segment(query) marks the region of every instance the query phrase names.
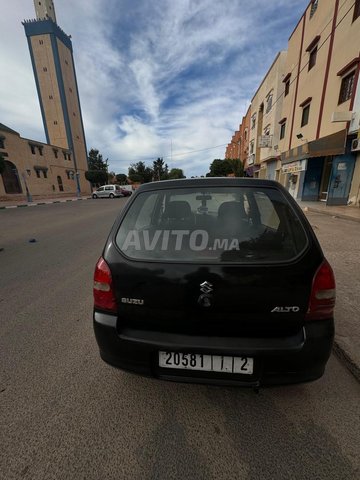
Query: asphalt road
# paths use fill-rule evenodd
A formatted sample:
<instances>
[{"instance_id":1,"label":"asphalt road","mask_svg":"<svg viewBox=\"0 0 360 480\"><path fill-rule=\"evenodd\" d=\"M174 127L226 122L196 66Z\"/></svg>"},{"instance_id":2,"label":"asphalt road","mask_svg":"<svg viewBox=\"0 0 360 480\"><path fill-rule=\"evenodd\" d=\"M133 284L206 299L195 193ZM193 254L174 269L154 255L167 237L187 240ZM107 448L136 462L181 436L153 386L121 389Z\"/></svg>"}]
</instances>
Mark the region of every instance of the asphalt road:
<instances>
[{"instance_id":1,"label":"asphalt road","mask_svg":"<svg viewBox=\"0 0 360 480\"><path fill-rule=\"evenodd\" d=\"M92 329L92 272L113 220L125 199L78 202L0 211L0 278L0 478L5 480L20 479L95 479L179 479L183 480L262 479L360 479L360 385L334 355L322 380L310 384L261 390L257 395L251 390L179 384L138 377L111 368L100 360Z\"/></svg>"}]
</instances>

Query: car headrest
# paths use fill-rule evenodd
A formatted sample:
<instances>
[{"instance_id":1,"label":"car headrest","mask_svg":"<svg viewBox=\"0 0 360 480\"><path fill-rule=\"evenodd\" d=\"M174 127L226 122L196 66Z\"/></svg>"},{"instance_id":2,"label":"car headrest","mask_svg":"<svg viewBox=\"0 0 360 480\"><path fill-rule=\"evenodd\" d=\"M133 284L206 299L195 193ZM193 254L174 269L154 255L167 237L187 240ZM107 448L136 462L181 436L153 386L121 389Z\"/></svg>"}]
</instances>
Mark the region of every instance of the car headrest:
<instances>
[{"instance_id":1,"label":"car headrest","mask_svg":"<svg viewBox=\"0 0 360 480\"><path fill-rule=\"evenodd\" d=\"M229 220L233 219L234 221L237 219L249 219L245 211L244 206L242 202L233 201L229 201L221 204L218 210L218 220Z\"/></svg>"},{"instance_id":2,"label":"car headrest","mask_svg":"<svg viewBox=\"0 0 360 480\"><path fill-rule=\"evenodd\" d=\"M192 216L192 213L190 205L187 201L171 201L173 202L169 202L167 206L163 215L163 218L172 219L186 219Z\"/></svg>"}]
</instances>

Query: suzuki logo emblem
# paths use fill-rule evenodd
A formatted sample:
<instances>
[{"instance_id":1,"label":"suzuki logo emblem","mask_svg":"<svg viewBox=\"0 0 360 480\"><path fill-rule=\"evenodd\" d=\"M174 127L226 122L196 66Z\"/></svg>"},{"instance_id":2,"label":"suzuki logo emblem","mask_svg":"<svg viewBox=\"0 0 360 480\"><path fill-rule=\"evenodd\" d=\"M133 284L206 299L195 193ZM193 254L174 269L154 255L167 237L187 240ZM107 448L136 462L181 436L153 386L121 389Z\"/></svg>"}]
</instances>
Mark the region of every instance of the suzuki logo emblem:
<instances>
[{"instance_id":1,"label":"suzuki logo emblem","mask_svg":"<svg viewBox=\"0 0 360 480\"><path fill-rule=\"evenodd\" d=\"M199 296L198 300L198 304L203 307L210 307L212 304L212 296L213 286L210 282L204 281L204 282L200 284L200 291L203 293Z\"/></svg>"},{"instance_id":2,"label":"suzuki logo emblem","mask_svg":"<svg viewBox=\"0 0 360 480\"><path fill-rule=\"evenodd\" d=\"M200 289L203 293L208 294L212 292L213 290L213 285L210 283L206 281L205 281L199 286L201 287Z\"/></svg>"}]
</instances>

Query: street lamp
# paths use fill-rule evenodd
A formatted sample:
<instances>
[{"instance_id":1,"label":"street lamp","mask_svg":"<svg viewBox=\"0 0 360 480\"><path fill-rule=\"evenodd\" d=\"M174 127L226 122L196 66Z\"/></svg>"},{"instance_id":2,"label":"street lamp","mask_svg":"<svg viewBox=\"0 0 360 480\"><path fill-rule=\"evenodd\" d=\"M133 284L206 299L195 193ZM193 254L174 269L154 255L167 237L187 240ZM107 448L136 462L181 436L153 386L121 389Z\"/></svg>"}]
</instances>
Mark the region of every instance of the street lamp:
<instances>
[{"instance_id":1,"label":"street lamp","mask_svg":"<svg viewBox=\"0 0 360 480\"><path fill-rule=\"evenodd\" d=\"M81 197L80 184L79 179L80 173L76 170L75 174L76 178L77 197L79 198Z\"/></svg>"},{"instance_id":2,"label":"street lamp","mask_svg":"<svg viewBox=\"0 0 360 480\"><path fill-rule=\"evenodd\" d=\"M26 190L27 201L28 203L32 203L33 201L33 199L28 187L26 179L26 173L24 172L22 172L22 177L24 181ZM30 176L31 174L31 170L29 169L27 169L27 175Z\"/></svg>"}]
</instances>

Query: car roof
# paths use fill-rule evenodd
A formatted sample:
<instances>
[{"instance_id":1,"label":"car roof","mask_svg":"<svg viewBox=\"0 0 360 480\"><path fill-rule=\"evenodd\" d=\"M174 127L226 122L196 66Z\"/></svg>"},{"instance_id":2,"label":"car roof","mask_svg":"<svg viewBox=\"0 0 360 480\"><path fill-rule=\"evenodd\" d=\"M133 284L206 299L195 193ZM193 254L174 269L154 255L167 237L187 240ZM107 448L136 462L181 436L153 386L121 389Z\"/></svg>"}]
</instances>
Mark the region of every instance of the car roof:
<instances>
[{"instance_id":1,"label":"car roof","mask_svg":"<svg viewBox=\"0 0 360 480\"><path fill-rule=\"evenodd\" d=\"M178 188L199 187L221 186L230 187L234 186L247 187L274 187L279 189L283 189L282 185L276 181L271 180L248 178L226 177L209 177L205 178L181 179L160 181L143 184L137 189L142 192L149 190L165 189Z\"/></svg>"}]
</instances>

